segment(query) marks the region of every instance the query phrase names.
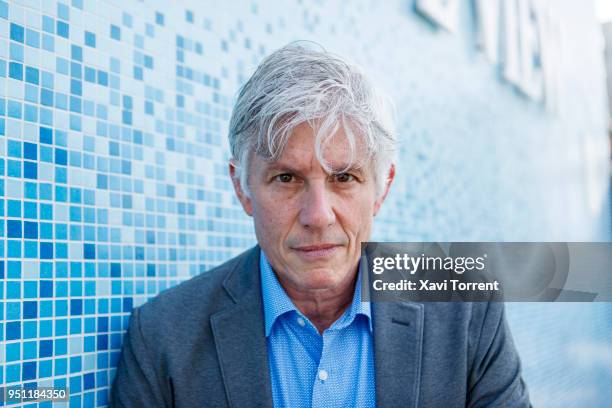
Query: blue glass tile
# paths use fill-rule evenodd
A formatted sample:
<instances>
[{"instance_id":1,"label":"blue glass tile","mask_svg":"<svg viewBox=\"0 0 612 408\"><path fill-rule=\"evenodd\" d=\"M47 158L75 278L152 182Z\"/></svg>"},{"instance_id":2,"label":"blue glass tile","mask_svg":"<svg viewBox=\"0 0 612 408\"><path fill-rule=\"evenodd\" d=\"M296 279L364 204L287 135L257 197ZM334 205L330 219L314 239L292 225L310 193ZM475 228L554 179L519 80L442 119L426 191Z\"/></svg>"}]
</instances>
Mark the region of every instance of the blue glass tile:
<instances>
[{"instance_id":1,"label":"blue glass tile","mask_svg":"<svg viewBox=\"0 0 612 408\"><path fill-rule=\"evenodd\" d=\"M68 21L69 19L69 8L66 4L59 2L57 4L57 12L58 18Z\"/></svg>"},{"instance_id":2,"label":"blue glass tile","mask_svg":"<svg viewBox=\"0 0 612 408\"><path fill-rule=\"evenodd\" d=\"M21 303L19 302L6 302L6 319L8 320L12 320L21 319L22 315L21 314Z\"/></svg>"},{"instance_id":3,"label":"blue glass tile","mask_svg":"<svg viewBox=\"0 0 612 408\"><path fill-rule=\"evenodd\" d=\"M55 359L55 362L54 373L56 376L65 375L67 371L67 359L63 358L61 359Z\"/></svg>"},{"instance_id":4,"label":"blue glass tile","mask_svg":"<svg viewBox=\"0 0 612 408\"><path fill-rule=\"evenodd\" d=\"M33 143L28 142L24 142L23 145L24 158L26 159L35 160L37 159L37 145Z\"/></svg>"},{"instance_id":5,"label":"blue glass tile","mask_svg":"<svg viewBox=\"0 0 612 408\"><path fill-rule=\"evenodd\" d=\"M6 376L6 380L8 383L15 382L19 382L21 379L21 364L14 364L12 365L8 365L6 368L7 375Z\"/></svg>"},{"instance_id":6,"label":"blue glass tile","mask_svg":"<svg viewBox=\"0 0 612 408\"><path fill-rule=\"evenodd\" d=\"M56 132L55 144L59 146L67 147L67 132L63 130L58 129Z\"/></svg>"},{"instance_id":7,"label":"blue glass tile","mask_svg":"<svg viewBox=\"0 0 612 408\"><path fill-rule=\"evenodd\" d=\"M62 336L68 334L68 324L67 319L57 319L55 322L55 330L56 336ZM66 339L57 339L55 342L55 355L61 355L66 354L67 350L67 344Z\"/></svg>"},{"instance_id":8,"label":"blue glass tile","mask_svg":"<svg viewBox=\"0 0 612 408\"><path fill-rule=\"evenodd\" d=\"M36 378L36 374L37 364L36 362L24 362L22 366L22 381L32 380Z\"/></svg>"},{"instance_id":9,"label":"blue glass tile","mask_svg":"<svg viewBox=\"0 0 612 408\"><path fill-rule=\"evenodd\" d=\"M38 214L37 207L38 207L36 202L30 201L24 201L23 205L24 213L24 218L29 218L33 219L37 218Z\"/></svg>"},{"instance_id":10,"label":"blue glass tile","mask_svg":"<svg viewBox=\"0 0 612 408\"><path fill-rule=\"evenodd\" d=\"M37 322L35 321L25 321L23 324L23 338L25 339L36 338L37 334Z\"/></svg>"},{"instance_id":11,"label":"blue glass tile","mask_svg":"<svg viewBox=\"0 0 612 408\"><path fill-rule=\"evenodd\" d=\"M42 71L42 86L46 88L51 89L53 88L54 78L52 73L46 71Z\"/></svg>"},{"instance_id":12,"label":"blue glass tile","mask_svg":"<svg viewBox=\"0 0 612 408\"><path fill-rule=\"evenodd\" d=\"M22 115L22 104L17 101L11 100L10 99L7 103L7 108L8 116L9 116L16 119L21 119Z\"/></svg>"},{"instance_id":13,"label":"blue glass tile","mask_svg":"<svg viewBox=\"0 0 612 408\"><path fill-rule=\"evenodd\" d=\"M10 62L9 65L9 77L14 79L17 80L23 80L23 64L16 62Z\"/></svg>"},{"instance_id":14,"label":"blue glass tile","mask_svg":"<svg viewBox=\"0 0 612 408\"><path fill-rule=\"evenodd\" d=\"M29 102L36 103L38 103L38 91L39 93L38 87L30 84L26 84L25 89L25 100Z\"/></svg>"},{"instance_id":15,"label":"blue glass tile","mask_svg":"<svg viewBox=\"0 0 612 408\"><path fill-rule=\"evenodd\" d=\"M24 62L24 46L18 43L11 42L10 45L10 51L9 55L11 60L15 62Z\"/></svg>"},{"instance_id":16,"label":"blue glass tile","mask_svg":"<svg viewBox=\"0 0 612 408\"><path fill-rule=\"evenodd\" d=\"M7 236L10 238L21 238L22 236L22 222L19 220L13 220L9 219L8 221L7 219Z\"/></svg>"},{"instance_id":17,"label":"blue glass tile","mask_svg":"<svg viewBox=\"0 0 612 408\"><path fill-rule=\"evenodd\" d=\"M41 280L40 282L39 280L39 285L40 297L52 297L53 295L53 282L49 280Z\"/></svg>"},{"instance_id":18,"label":"blue glass tile","mask_svg":"<svg viewBox=\"0 0 612 408\"><path fill-rule=\"evenodd\" d=\"M25 70L26 76L26 82L37 85L39 84L39 70L33 67L27 66Z\"/></svg>"},{"instance_id":19,"label":"blue glass tile","mask_svg":"<svg viewBox=\"0 0 612 408\"><path fill-rule=\"evenodd\" d=\"M69 26L67 23L58 20L56 26L57 35L58 35L65 38L69 38Z\"/></svg>"},{"instance_id":20,"label":"blue glass tile","mask_svg":"<svg viewBox=\"0 0 612 408\"><path fill-rule=\"evenodd\" d=\"M24 41L24 35L25 31L23 26L14 23L10 23L10 36L11 40L23 43Z\"/></svg>"},{"instance_id":21,"label":"blue glass tile","mask_svg":"<svg viewBox=\"0 0 612 408\"><path fill-rule=\"evenodd\" d=\"M6 325L6 337L5 337L7 341L12 340L16 340L21 338L21 324L18 320L17 322L7 322Z\"/></svg>"},{"instance_id":22,"label":"blue glass tile","mask_svg":"<svg viewBox=\"0 0 612 408\"><path fill-rule=\"evenodd\" d=\"M155 15L156 24L163 26L164 24L164 16L162 13L158 12L156 12Z\"/></svg>"},{"instance_id":23,"label":"blue glass tile","mask_svg":"<svg viewBox=\"0 0 612 408\"><path fill-rule=\"evenodd\" d=\"M71 80L71 93L77 95L81 96L82 94L82 82L79 80L73 80L75 79Z\"/></svg>"},{"instance_id":24,"label":"blue glass tile","mask_svg":"<svg viewBox=\"0 0 612 408\"><path fill-rule=\"evenodd\" d=\"M147 55L145 55L144 58L144 66L149 69L153 69L153 59L151 56Z\"/></svg>"},{"instance_id":25,"label":"blue glass tile","mask_svg":"<svg viewBox=\"0 0 612 408\"><path fill-rule=\"evenodd\" d=\"M23 257L28 258L36 258L38 254L37 247L37 243L34 241L24 241L23 244L24 248L24 252ZM16 245L19 243L16 241L14 241L14 244Z\"/></svg>"},{"instance_id":26,"label":"blue glass tile","mask_svg":"<svg viewBox=\"0 0 612 408\"><path fill-rule=\"evenodd\" d=\"M96 48L96 38L94 33L87 31L85 31L85 36L84 41L87 46Z\"/></svg>"},{"instance_id":27,"label":"blue glass tile","mask_svg":"<svg viewBox=\"0 0 612 408\"><path fill-rule=\"evenodd\" d=\"M55 22L53 18L49 16L43 15L42 18L42 23L43 31L44 31L51 34L55 34Z\"/></svg>"},{"instance_id":28,"label":"blue glass tile","mask_svg":"<svg viewBox=\"0 0 612 408\"><path fill-rule=\"evenodd\" d=\"M61 109L66 110L68 106L68 96L65 94L58 92L56 93L55 94L55 107Z\"/></svg>"},{"instance_id":29,"label":"blue glass tile","mask_svg":"<svg viewBox=\"0 0 612 408\"><path fill-rule=\"evenodd\" d=\"M37 191L37 187L36 183L32 182L25 182L25 195L24 193L25 198L30 199L36 199L38 198Z\"/></svg>"},{"instance_id":30,"label":"blue glass tile","mask_svg":"<svg viewBox=\"0 0 612 408\"><path fill-rule=\"evenodd\" d=\"M56 51L55 50L55 42L54 38L50 35L46 34L42 34L42 48L47 51L52 52Z\"/></svg>"},{"instance_id":31,"label":"blue glass tile","mask_svg":"<svg viewBox=\"0 0 612 408\"><path fill-rule=\"evenodd\" d=\"M34 301L27 301L23 302L23 318L26 319L33 319L37 317L38 302Z\"/></svg>"},{"instance_id":32,"label":"blue glass tile","mask_svg":"<svg viewBox=\"0 0 612 408\"><path fill-rule=\"evenodd\" d=\"M115 25L111 25L110 28L110 36L111 38L116 40L119 41L121 40L121 34L120 27L119 27Z\"/></svg>"},{"instance_id":33,"label":"blue glass tile","mask_svg":"<svg viewBox=\"0 0 612 408\"><path fill-rule=\"evenodd\" d=\"M42 318L49 317L53 317L53 305L52 301L40 301L39 305L40 317ZM42 329L41 330L41 336L43 336Z\"/></svg>"},{"instance_id":34,"label":"blue glass tile","mask_svg":"<svg viewBox=\"0 0 612 408\"><path fill-rule=\"evenodd\" d=\"M24 178L32 179L36 179L37 177L37 166L36 162L34 162L24 161L24 165L23 170Z\"/></svg>"},{"instance_id":35,"label":"blue glass tile","mask_svg":"<svg viewBox=\"0 0 612 408\"><path fill-rule=\"evenodd\" d=\"M65 187L61 186L56 186L55 191L55 200L61 202L66 202L67 200L67 190Z\"/></svg>"},{"instance_id":36,"label":"blue glass tile","mask_svg":"<svg viewBox=\"0 0 612 408\"><path fill-rule=\"evenodd\" d=\"M63 149L56 148L55 151L55 163L59 165L66 165L67 163L67 151Z\"/></svg>"},{"instance_id":37,"label":"blue glass tile","mask_svg":"<svg viewBox=\"0 0 612 408\"><path fill-rule=\"evenodd\" d=\"M77 61L82 62L83 58L83 52L82 47L74 45L72 45L71 48L71 57L72 59Z\"/></svg>"},{"instance_id":38,"label":"blue glass tile","mask_svg":"<svg viewBox=\"0 0 612 408\"><path fill-rule=\"evenodd\" d=\"M97 82L96 81L96 71L94 68L90 67L85 67L84 70L84 77L85 81L93 83Z\"/></svg>"},{"instance_id":39,"label":"blue glass tile","mask_svg":"<svg viewBox=\"0 0 612 408\"><path fill-rule=\"evenodd\" d=\"M37 282L28 280L27 280L25 281L24 282L24 297L29 299L33 299L38 297L37 286Z\"/></svg>"},{"instance_id":40,"label":"blue glass tile","mask_svg":"<svg viewBox=\"0 0 612 408\"><path fill-rule=\"evenodd\" d=\"M33 122L37 122L38 120L38 109L35 105L25 104L24 107L24 118L26 121Z\"/></svg>"},{"instance_id":41,"label":"blue glass tile","mask_svg":"<svg viewBox=\"0 0 612 408\"><path fill-rule=\"evenodd\" d=\"M40 111L40 123L44 125L52 126L53 124L53 119L52 112L50 109L42 108L41 106Z\"/></svg>"},{"instance_id":42,"label":"blue glass tile","mask_svg":"<svg viewBox=\"0 0 612 408\"><path fill-rule=\"evenodd\" d=\"M36 48L40 48L40 39L41 37L39 32L30 29L26 29L26 44L29 46Z\"/></svg>"},{"instance_id":43,"label":"blue glass tile","mask_svg":"<svg viewBox=\"0 0 612 408\"><path fill-rule=\"evenodd\" d=\"M85 390L95 388L95 378L93 373L88 373L83 375L83 386Z\"/></svg>"},{"instance_id":44,"label":"blue glass tile","mask_svg":"<svg viewBox=\"0 0 612 408\"><path fill-rule=\"evenodd\" d=\"M21 344L19 343L10 343L6 345L6 360L7 362L11 362L16 361L21 359Z\"/></svg>"},{"instance_id":45,"label":"blue glass tile","mask_svg":"<svg viewBox=\"0 0 612 408\"><path fill-rule=\"evenodd\" d=\"M49 144L53 144L52 137L52 129L44 127L40 127L39 134L39 139L41 143Z\"/></svg>"},{"instance_id":46,"label":"blue glass tile","mask_svg":"<svg viewBox=\"0 0 612 408\"><path fill-rule=\"evenodd\" d=\"M83 72L82 64L79 62L70 61L70 74L72 78L77 79L81 79L82 77L82 70Z\"/></svg>"},{"instance_id":47,"label":"blue glass tile","mask_svg":"<svg viewBox=\"0 0 612 408\"><path fill-rule=\"evenodd\" d=\"M37 345L35 341L28 341L23 343L23 356L24 360L27 360L36 358L37 354Z\"/></svg>"},{"instance_id":48,"label":"blue glass tile","mask_svg":"<svg viewBox=\"0 0 612 408\"><path fill-rule=\"evenodd\" d=\"M40 100L42 105L49 106L53 106L53 91L49 90L50 89L41 88L40 95Z\"/></svg>"},{"instance_id":49,"label":"blue glass tile","mask_svg":"<svg viewBox=\"0 0 612 408\"><path fill-rule=\"evenodd\" d=\"M52 188L51 184L45 183L41 183L39 186L39 198L42 200L52 200Z\"/></svg>"},{"instance_id":50,"label":"blue glass tile","mask_svg":"<svg viewBox=\"0 0 612 408\"><path fill-rule=\"evenodd\" d=\"M39 224L40 236L41 239L53 239L53 224L44 222L40 222Z\"/></svg>"},{"instance_id":51,"label":"blue glass tile","mask_svg":"<svg viewBox=\"0 0 612 408\"><path fill-rule=\"evenodd\" d=\"M8 216L11 217L21 217L21 201L13 200L8 200Z\"/></svg>"},{"instance_id":52,"label":"blue glass tile","mask_svg":"<svg viewBox=\"0 0 612 408\"><path fill-rule=\"evenodd\" d=\"M21 177L21 163L18 161L12 160L8 160L7 165L7 175L10 177Z\"/></svg>"},{"instance_id":53,"label":"blue glass tile","mask_svg":"<svg viewBox=\"0 0 612 408\"><path fill-rule=\"evenodd\" d=\"M39 371L38 376L39 378L43 378L50 377L52 374L52 360L45 360L39 362Z\"/></svg>"},{"instance_id":54,"label":"blue glass tile","mask_svg":"<svg viewBox=\"0 0 612 408\"><path fill-rule=\"evenodd\" d=\"M71 315L81 315L82 313L82 299L71 299L70 302L70 311Z\"/></svg>"},{"instance_id":55,"label":"blue glass tile","mask_svg":"<svg viewBox=\"0 0 612 408\"><path fill-rule=\"evenodd\" d=\"M98 83L99 85L108 86L108 73L104 71L100 70L98 72Z\"/></svg>"},{"instance_id":56,"label":"blue glass tile","mask_svg":"<svg viewBox=\"0 0 612 408\"><path fill-rule=\"evenodd\" d=\"M66 168L59 167L55 167L55 182L58 183L66 183L67 181L67 175Z\"/></svg>"},{"instance_id":57,"label":"blue glass tile","mask_svg":"<svg viewBox=\"0 0 612 408\"><path fill-rule=\"evenodd\" d=\"M9 157L21 158L22 156L22 146L21 142L14 140L9 140L8 143L8 153Z\"/></svg>"},{"instance_id":58,"label":"blue glass tile","mask_svg":"<svg viewBox=\"0 0 612 408\"><path fill-rule=\"evenodd\" d=\"M51 220L53 217L53 209L52 205L43 203L40 203L40 219L43 220Z\"/></svg>"},{"instance_id":59,"label":"blue glass tile","mask_svg":"<svg viewBox=\"0 0 612 408\"><path fill-rule=\"evenodd\" d=\"M52 259L53 257L53 243L49 242L40 242L40 258L43 259Z\"/></svg>"},{"instance_id":60,"label":"blue glass tile","mask_svg":"<svg viewBox=\"0 0 612 408\"><path fill-rule=\"evenodd\" d=\"M4 1L0 1L0 18L7 19L8 19L9 15L9 9L8 4Z\"/></svg>"}]
</instances>

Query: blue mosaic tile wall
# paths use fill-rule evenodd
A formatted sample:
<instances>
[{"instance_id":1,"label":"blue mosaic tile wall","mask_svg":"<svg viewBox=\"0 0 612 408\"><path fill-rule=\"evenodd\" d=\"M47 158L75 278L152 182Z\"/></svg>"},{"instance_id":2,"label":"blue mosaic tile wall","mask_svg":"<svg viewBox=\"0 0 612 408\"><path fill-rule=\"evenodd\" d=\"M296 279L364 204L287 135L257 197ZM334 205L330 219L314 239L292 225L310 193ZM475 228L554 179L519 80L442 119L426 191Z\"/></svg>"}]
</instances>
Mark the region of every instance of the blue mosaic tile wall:
<instances>
[{"instance_id":1,"label":"blue mosaic tile wall","mask_svg":"<svg viewBox=\"0 0 612 408\"><path fill-rule=\"evenodd\" d=\"M567 24L568 48L562 69L568 96L564 110L556 117L518 94L474 48L475 31L467 0L462 3L462 31L454 36L436 29L415 13L412 1L373 2L305 1L199 2L56 0L0 1L0 279L0 385L70 386L70 406L105 406L131 310L159 292L220 263L254 243L252 226L235 199L227 175L227 124L236 92L265 54L292 40L310 39L362 65L396 101L401 139L399 171L395 187L377 221L375 240L611 240L609 202L593 207L585 174L591 170L582 152L586 137L603 147L606 127L603 66L592 8L581 1L555 1L555 9ZM538 406L596 406L612 397L606 386L612 378L612 306L604 305L509 305L509 317L525 363L525 374ZM581 331L571 330L569 321L581 322Z\"/></svg>"}]
</instances>

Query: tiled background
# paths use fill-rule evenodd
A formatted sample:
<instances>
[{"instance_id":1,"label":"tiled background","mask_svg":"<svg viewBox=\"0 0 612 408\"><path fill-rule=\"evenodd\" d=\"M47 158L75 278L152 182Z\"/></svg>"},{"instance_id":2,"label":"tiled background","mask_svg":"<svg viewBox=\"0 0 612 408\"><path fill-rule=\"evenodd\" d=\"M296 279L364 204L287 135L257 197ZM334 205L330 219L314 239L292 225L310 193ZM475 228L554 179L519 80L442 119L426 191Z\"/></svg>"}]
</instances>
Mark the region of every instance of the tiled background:
<instances>
[{"instance_id":1,"label":"tiled background","mask_svg":"<svg viewBox=\"0 0 612 408\"><path fill-rule=\"evenodd\" d=\"M593 152L605 150L606 104L601 40L590 3L582 0L554 0L554 10L565 25L567 45L559 68L565 88L562 110L555 116L519 94L475 48L475 27L467 0L463 0L461 30L453 36L437 29L413 11L413 1L288 1L174 2L160 1L27 0L0 2L0 276L0 384L68 385L71 391L70 406L105 406L130 310L170 286L212 267L254 243L252 227L235 200L226 173L228 120L236 92L264 55L292 40L311 39L360 64L396 102L401 140L399 172L394 189L377 221L374 240L611 240L610 204L596 184L608 171L592 160ZM612 306L608 304L556 305L509 304L509 316L534 401L539 407L604 406L612 397Z\"/></svg>"}]
</instances>

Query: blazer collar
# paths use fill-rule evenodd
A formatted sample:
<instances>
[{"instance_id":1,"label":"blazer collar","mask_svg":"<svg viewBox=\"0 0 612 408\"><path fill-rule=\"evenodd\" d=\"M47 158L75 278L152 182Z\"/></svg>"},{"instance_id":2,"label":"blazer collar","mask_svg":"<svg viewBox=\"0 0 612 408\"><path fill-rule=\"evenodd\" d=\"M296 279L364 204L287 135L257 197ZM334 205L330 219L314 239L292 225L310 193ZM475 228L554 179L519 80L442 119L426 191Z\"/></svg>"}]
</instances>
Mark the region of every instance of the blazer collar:
<instances>
[{"instance_id":1,"label":"blazer collar","mask_svg":"<svg viewBox=\"0 0 612 408\"><path fill-rule=\"evenodd\" d=\"M247 407L262 407L269 408L273 407L268 361L267 347L265 335L259 272L259 256L260 248L257 246L247 252L240 262L228 274L223 283L224 288L235 304L211 316L210 321L228 402L230 407L238 408Z\"/></svg>"},{"instance_id":2,"label":"blazer collar","mask_svg":"<svg viewBox=\"0 0 612 408\"><path fill-rule=\"evenodd\" d=\"M382 301L372 303L373 309L376 386L376 395L377 407L381 408L402 406L412 408L418 406L419 400L423 338L424 312L423 304L403 302L392 302Z\"/></svg>"}]
</instances>

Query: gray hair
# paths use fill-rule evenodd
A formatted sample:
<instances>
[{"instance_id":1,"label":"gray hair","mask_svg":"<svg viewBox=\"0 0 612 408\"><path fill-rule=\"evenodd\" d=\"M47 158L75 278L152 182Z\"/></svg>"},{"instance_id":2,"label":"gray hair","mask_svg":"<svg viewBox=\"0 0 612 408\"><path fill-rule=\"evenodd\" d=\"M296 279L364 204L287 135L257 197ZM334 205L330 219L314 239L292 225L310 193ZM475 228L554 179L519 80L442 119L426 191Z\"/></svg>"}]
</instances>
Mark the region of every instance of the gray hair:
<instances>
[{"instance_id":1,"label":"gray hair","mask_svg":"<svg viewBox=\"0 0 612 408\"><path fill-rule=\"evenodd\" d=\"M274 52L262 61L252 76L242 87L238 95L229 126L229 139L232 163L236 168L236 175L245 194L250 195L247 183L249 162L252 151L271 161L279 159L295 127L306 122L316 131L315 142L315 156L326 172L331 173L329 165L323 158L323 148L341 126L345 132L350 154L350 165L356 165L356 135L358 135L364 146L368 162L374 165L377 193L382 193L389 169L395 158L396 136L394 132L392 105L390 100L377 91L358 68L325 51L318 51L293 43Z\"/></svg>"}]
</instances>

